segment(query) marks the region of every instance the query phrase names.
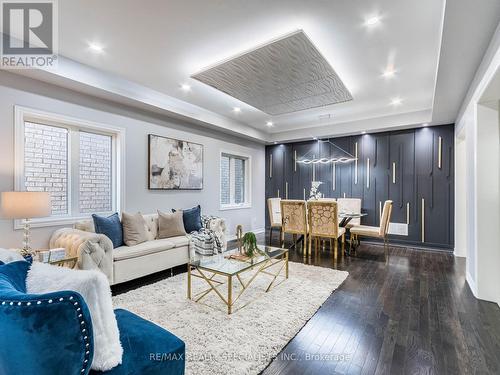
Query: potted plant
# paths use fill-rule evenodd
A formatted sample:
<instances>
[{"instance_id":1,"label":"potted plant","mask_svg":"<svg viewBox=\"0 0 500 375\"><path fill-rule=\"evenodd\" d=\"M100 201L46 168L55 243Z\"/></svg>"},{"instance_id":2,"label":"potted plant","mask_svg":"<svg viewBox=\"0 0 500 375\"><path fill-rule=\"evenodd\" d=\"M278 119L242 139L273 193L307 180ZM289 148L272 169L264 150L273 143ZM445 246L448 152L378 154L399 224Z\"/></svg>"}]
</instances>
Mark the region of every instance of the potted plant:
<instances>
[{"instance_id":1,"label":"potted plant","mask_svg":"<svg viewBox=\"0 0 500 375\"><path fill-rule=\"evenodd\" d=\"M257 247L257 240L255 234L252 232L248 232L246 233L245 233L242 240L242 244L244 252L250 258L256 255L257 252L259 251Z\"/></svg>"}]
</instances>

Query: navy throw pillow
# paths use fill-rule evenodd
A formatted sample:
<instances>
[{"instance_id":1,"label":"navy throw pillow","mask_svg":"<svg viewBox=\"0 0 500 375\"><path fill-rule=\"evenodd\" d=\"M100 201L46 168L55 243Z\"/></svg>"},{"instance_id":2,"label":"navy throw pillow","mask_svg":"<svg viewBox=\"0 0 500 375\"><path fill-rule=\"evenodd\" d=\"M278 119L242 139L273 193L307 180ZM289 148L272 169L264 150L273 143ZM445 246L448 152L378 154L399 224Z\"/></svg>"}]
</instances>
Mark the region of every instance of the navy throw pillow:
<instances>
[{"instance_id":1,"label":"navy throw pillow","mask_svg":"<svg viewBox=\"0 0 500 375\"><path fill-rule=\"evenodd\" d=\"M190 233L194 231L198 231L202 229L201 214L201 208L199 204L198 206L188 209L182 210L183 214L183 220L184 226L186 233ZM172 212L176 212L176 210L172 209Z\"/></svg>"},{"instance_id":2,"label":"navy throw pillow","mask_svg":"<svg viewBox=\"0 0 500 375\"><path fill-rule=\"evenodd\" d=\"M94 222L95 232L97 233L106 235L112 242L114 249L118 247L123 246L123 231L118 212L108 217L104 217L93 214L92 217Z\"/></svg>"},{"instance_id":3,"label":"navy throw pillow","mask_svg":"<svg viewBox=\"0 0 500 375\"><path fill-rule=\"evenodd\" d=\"M26 293L26 279L28 271L32 265L22 260L11 262L4 264L3 262L0 268L0 294L4 294L4 299L7 292L7 295L12 287L16 290L22 293Z\"/></svg>"}]
</instances>

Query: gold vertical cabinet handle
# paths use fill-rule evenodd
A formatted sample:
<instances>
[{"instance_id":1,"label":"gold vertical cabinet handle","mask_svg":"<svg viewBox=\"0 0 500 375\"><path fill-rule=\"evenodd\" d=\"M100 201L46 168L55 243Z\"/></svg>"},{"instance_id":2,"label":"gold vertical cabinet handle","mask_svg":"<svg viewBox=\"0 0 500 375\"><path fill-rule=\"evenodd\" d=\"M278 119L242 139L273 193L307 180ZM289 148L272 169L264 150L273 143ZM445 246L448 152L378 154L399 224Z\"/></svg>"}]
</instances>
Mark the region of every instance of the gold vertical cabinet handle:
<instances>
[{"instance_id":1,"label":"gold vertical cabinet handle","mask_svg":"<svg viewBox=\"0 0 500 375\"><path fill-rule=\"evenodd\" d=\"M269 178L272 178L272 165L273 157L271 153L269 161Z\"/></svg>"},{"instance_id":2,"label":"gold vertical cabinet handle","mask_svg":"<svg viewBox=\"0 0 500 375\"><path fill-rule=\"evenodd\" d=\"M288 182L285 182L285 199L288 199Z\"/></svg>"},{"instance_id":3,"label":"gold vertical cabinet handle","mask_svg":"<svg viewBox=\"0 0 500 375\"><path fill-rule=\"evenodd\" d=\"M442 138L443 137L439 136L438 141L438 168L441 169L442 167Z\"/></svg>"},{"instance_id":4,"label":"gold vertical cabinet handle","mask_svg":"<svg viewBox=\"0 0 500 375\"><path fill-rule=\"evenodd\" d=\"M304 187L303 192L304 200L306 200L306 191Z\"/></svg>"},{"instance_id":5,"label":"gold vertical cabinet handle","mask_svg":"<svg viewBox=\"0 0 500 375\"><path fill-rule=\"evenodd\" d=\"M411 203L407 202L406 209L406 213L407 225L411 224L410 223L410 204Z\"/></svg>"},{"instance_id":6,"label":"gold vertical cabinet handle","mask_svg":"<svg viewBox=\"0 0 500 375\"><path fill-rule=\"evenodd\" d=\"M280 198L280 191L278 188L277 193L277 197Z\"/></svg>"},{"instance_id":7,"label":"gold vertical cabinet handle","mask_svg":"<svg viewBox=\"0 0 500 375\"><path fill-rule=\"evenodd\" d=\"M298 171L297 170L297 152L298 151L294 150L294 172Z\"/></svg>"},{"instance_id":8,"label":"gold vertical cabinet handle","mask_svg":"<svg viewBox=\"0 0 500 375\"><path fill-rule=\"evenodd\" d=\"M357 184L358 182L358 142L356 142L355 145L355 169L354 184Z\"/></svg>"},{"instance_id":9,"label":"gold vertical cabinet handle","mask_svg":"<svg viewBox=\"0 0 500 375\"><path fill-rule=\"evenodd\" d=\"M425 202L424 198L422 198L421 203L421 242L425 242Z\"/></svg>"},{"instance_id":10,"label":"gold vertical cabinet handle","mask_svg":"<svg viewBox=\"0 0 500 375\"><path fill-rule=\"evenodd\" d=\"M395 184L396 184L396 162L393 162L392 165L392 183Z\"/></svg>"},{"instance_id":11,"label":"gold vertical cabinet handle","mask_svg":"<svg viewBox=\"0 0 500 375\"><path fill-rule=\"evenodd\" d=\"M366 174L367 181L366 186L368 190L370 187L370 160L371 159L367 158L366 163L367 172L366 173Z\"/></svg>"},{"instance_id":12,"label":"gold vertical cabinet handle","mask_svg":"<svg viewBox=\"0 0 500 375\"><path fill-rule=\"evenodd\" d=\"M332 163L332 190L335 191L336 189L336 163Z\"/></svg>"}]
</instances>

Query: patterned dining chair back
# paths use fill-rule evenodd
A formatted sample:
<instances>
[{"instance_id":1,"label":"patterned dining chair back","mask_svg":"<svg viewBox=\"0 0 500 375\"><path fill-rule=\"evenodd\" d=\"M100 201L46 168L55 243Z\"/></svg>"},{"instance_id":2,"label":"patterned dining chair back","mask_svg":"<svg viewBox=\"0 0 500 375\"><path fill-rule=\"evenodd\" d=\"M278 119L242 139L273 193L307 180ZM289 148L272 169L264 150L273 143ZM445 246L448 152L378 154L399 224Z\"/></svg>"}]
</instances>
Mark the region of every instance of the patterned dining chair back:
<instances>
[{"instance_id":1,"label":"patterned dining chair back","mask_svg":"<svg viewBox=\"0 0 500 375\"><path fill-rule=\"evenodd\" d=\"M269 217L270 223L272 227L278 227L282 225L281 208L281 198L268 198L268 207Z\"/></svg>"},{"instance_id":2,"label":"patterned dining chair back","mask_svg":"<svg viewBox=\"0 0 500 375\"><path fill-rule=\"evenodd\" d=\"M285 233L298 234L302 234L307 233L306 204L306 202L302 200L281 200L282 230Z\"/></svg>"},{"instance_id":3,"label":"patterned dining chair back","mask_svg":"<svg viewBox=\"0 0 500 375\"><path fill-rule=\"evenodd\" d=\"M337 201L329 201L309 201L308 204L309 231L311 236L338 238L338 210Z\"/></svg>"},{"instance_id":4,"label":"patterned dining chair back","mask_svg":"<svg viewBox=\"0 0 500 375\"><path fill-rule=\"evenodd\" d=\"M357 198L338 198L337 203L338 201L338 210L340 213L345 212L361 214L361 205L362 204L361 199ZM354 218L349 221L349 224L354 225L360 225L361 223L361 219L359 218Z\"/></svg>"},{"instance_id":5,"label":"patterned dining chair back","mask_svg":"<svg viewBox=\"0 0 500 375\"><path fill-rule=\"evenodd\" d=\"M381 219L380 221L379 234L380 235L385 237L387 235L389 227L393 201L391 200L386 200L384 203Z\"/></svg>"}]
</instances>

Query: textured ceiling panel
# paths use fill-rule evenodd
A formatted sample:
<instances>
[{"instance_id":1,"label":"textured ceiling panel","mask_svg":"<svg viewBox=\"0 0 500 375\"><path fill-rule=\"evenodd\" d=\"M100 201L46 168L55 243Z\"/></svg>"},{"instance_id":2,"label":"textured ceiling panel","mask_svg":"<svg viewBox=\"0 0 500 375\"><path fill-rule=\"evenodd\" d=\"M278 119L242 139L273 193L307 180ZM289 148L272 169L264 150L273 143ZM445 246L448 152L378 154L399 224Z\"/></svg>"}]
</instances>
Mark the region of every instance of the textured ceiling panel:
<instances>
[{"instance_id":1,"label":"textured ceiling panel","mask_svg":"<svg viewBox=\"0 0 500 375\"><path fill-rule=\"evenodd\" d=\"M295 33L219 64L192 76L196 79L271 115L277 115L344 102L352 100L352 96L333 69L301 30Z\"/></svg>"}]
</instances>

